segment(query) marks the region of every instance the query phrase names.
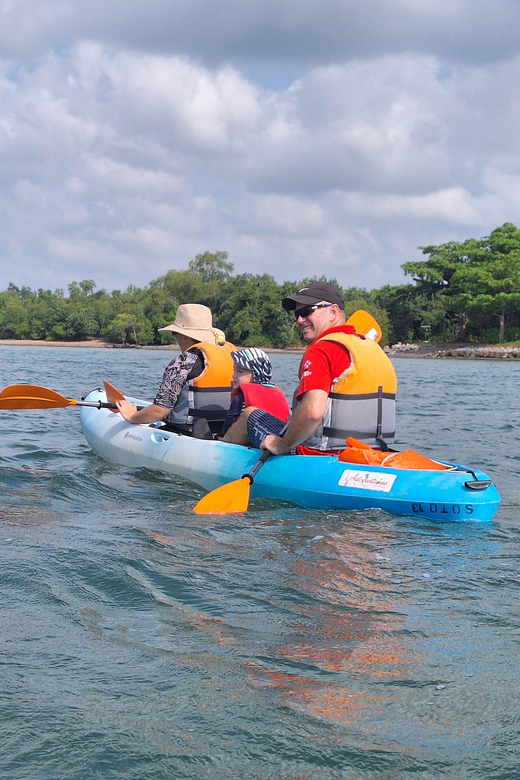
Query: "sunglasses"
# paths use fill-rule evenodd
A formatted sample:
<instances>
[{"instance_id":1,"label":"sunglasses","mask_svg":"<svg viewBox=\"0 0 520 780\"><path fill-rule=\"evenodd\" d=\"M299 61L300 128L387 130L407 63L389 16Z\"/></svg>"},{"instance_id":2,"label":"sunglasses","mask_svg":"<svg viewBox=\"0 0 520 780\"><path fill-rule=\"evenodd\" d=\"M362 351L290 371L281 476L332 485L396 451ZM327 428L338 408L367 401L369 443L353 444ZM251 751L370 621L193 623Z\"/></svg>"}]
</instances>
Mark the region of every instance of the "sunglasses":
<instances>
[{"instance_id":1,"label":"sunglasses","mask_svg":"<svg viewBox=\"0 0 520 780\"><path fill-rule=\"evenodd\" d=\"M335 304L324 303L318 304L305 306L298 309L294 311L294 317L297 322L299 317L305 318L311 315L315 311L322 308L326 308L330 307Z\"/></svg>"}]
</instances>

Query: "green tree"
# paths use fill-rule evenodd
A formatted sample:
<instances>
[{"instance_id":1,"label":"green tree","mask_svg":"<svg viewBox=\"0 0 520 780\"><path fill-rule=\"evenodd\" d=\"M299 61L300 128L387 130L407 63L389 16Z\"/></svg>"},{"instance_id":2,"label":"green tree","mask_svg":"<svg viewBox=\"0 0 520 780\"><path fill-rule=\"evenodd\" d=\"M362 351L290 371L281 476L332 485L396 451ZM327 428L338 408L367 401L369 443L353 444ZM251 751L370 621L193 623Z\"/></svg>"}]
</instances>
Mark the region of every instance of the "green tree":
<instances>
[{"instance_id":1,"label":"green tree","mask_svg":"<svg viewBox=\"0 0 520 780\"><path fill-rule=\"evenodd\" d=\"M202 303L205 296L205 284L201 276L193 271L188 270L180 271L170 270L163 276L151 282L150 289L160 289L165 291L170 297L171 305L176 308L183 303Z\"/></svg>"},{"instance_id":2,"label":"green tree","mask_svg":"<svg viewBox=\"0 0 520 780\"><path fill-rule=\"evenodd\" d=\"M74 281L68 285L69 295L70 299L76 301L74 300L84 299L91 295L96 287L96 283L92 280L84 280L78 283Z\"/></svg>"},{"instance_id":3,"label":"green tree","mask_svg":"<svg viewBox=\"0 0 520 780\"><path fill-rule=\"evenodd\" d=\"M216 312L215 320L217 325L225 331L228 339L240 345L252 345L281 347L294 342L291 320L281 306L282 290L272 277L266 274L259 276L244 274L231 279L226 288L226 294Z\"/></svg>"},{"instance_id":4,"label":"green tree","mask_svg":"<svg viewBox=\"0 0 520 780\"><path fill-rule=\"evenodd\" d=\"M201 277L204 282L209 283L215 282L222 284L228 281L234 269L233 263L226 262L228 256L228 252L219 251L212 253L207 251L202 254L198 254L189 264L189 271L196 273Z\"/></svg>"},{"instance_id":5,"label":"green tree","mask_svg":"<svg viewBox=\"0 0 520 780\"><path fill-rule=\"evenodd\" d=\"M420 293L414 285L408 284L394 287L389 285L383 287L375 293L375 302L378 307L386 312L389 323L389 329L388 336L390 343L400 342L404 343L425 338L425 333L422 329L422 325L428 325L432 333L443 328L443 319L439 322L432 315L433 311L432 304L424 294ZM376 312L370 311L373 315L377 318Z\"/></svg>"},{"instance_id":6,"label":"green tree","mask_svg":"<svg viewBox=\"0 0 520 780\"><path fill-rule=\"evenodd\" d=\"M65 326L68 306L66 301L62 299L52 298L48 303L44 321L45 335L44 337L49 340L58 340L65 339L67 331Z\"/></svg>"},{"instance_id":7,"label":"green tree","mask_svg":"<svg viewBox=\"0 0 520 780\"><path fill-rule=\"evenodd\" d=\"M406 274L414 276L418 291L427 297L440 303L445 310L448 318L458 320L459 332L464 339L473 327L477 329L482 317L497 318L499 325L499 341L503 341L508 318L517 318L520 305L520 230L511 223L506 223L481 240L469 239L461 243L451 242L442 245L423 248L423 253L430 255L427 261L406 263L402 266Z\"/></svg>"},{"instance_id":8,"label":"green tree","mask_svg":"<svg viewBox=\"0 0 520 780\"><path fill-rule=\"evenodd\" d=\"M10 283L7 290L0 295L0 332L3 338L24 339L31 338L30 305L35 297L30 288L26 287L19 288L15 285Z\"/></svg>"},{"instance_id":9,"label":"green tree","mask_svg":"<svg viewBox=\"0 0 520 780\"><path fill-rule=\"evenodd\" d=\"M69 309L66 315L64 326L66 337L73 340L83 340L89 336L96 336L99 332L99 324L96 318L94 310L89 307L74 306Z\"/></svg>"},{"instance_id":10,"label":"green tree","mask_svg":"<svg viewBox=\"0 0 520 780\"><path fill-rule=\"evenodd\" d=\"M137 335L135 331L134 323L134 319L129 313L118 313L113 319L102 331L102 335L109 340L115 343L122 343L124 346L130 338L135 344L137 340Z\"/></svg>"}]
</instances>

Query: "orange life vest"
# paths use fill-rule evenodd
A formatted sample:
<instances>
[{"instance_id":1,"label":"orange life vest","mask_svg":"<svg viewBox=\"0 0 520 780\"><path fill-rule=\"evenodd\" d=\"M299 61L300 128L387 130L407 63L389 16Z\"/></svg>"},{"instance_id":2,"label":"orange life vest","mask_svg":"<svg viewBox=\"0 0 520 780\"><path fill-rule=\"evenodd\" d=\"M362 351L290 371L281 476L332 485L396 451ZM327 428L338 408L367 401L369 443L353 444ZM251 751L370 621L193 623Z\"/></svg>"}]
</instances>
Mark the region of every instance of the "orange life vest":
<instances>
[{"instance_id":1,"label":"orange life vest","mask_svg":"<svg viewBox=\"0 0 520 780\"><path fill-rule=\"evenodd\" d=\"M377 343L372 340L341 332L333 332L323 336L319 341L332 341L345 345L350 355L350 366L338 377L334 379L328 395L326 411L317 430L302 444L306 447L322 451L338 450L343 448L348 437L352 436L370 445L380 446L393 443L395 435L395 401L397 385L395 370L390 360Z\"/></svg>"},{"instance_id":2,"label":"orange life vest","mask_svg":"<svg viewBox=\"0 0 520 780\"><path fill-rule=\"evenodd\" d=\"M413 450L407 450L400 452L386 452L372 449L369 445L350 437L347 440L348 447L339 454L338 461L366 465L390 467L396 469L437 470L448 470L447 466L420 454Z\"/></svg>"},{"instance_id":3,"label":"orange life vest","mask_svg":"<svg viewBox=\"0 0 520 780\"><path fill-rule=\"evenodd\" d=\"M223 421L229 408L232 377L234 367L232 358L230 353L237 348L232 344L226 341L223 346L213 345L208 342L199 342L188 349L203 353L204 369L200 375L188 380L185 384L168 418L169 422L177 425L192 424L196 418L202 417L210 421Z\"/></svg>"}]
</instances>

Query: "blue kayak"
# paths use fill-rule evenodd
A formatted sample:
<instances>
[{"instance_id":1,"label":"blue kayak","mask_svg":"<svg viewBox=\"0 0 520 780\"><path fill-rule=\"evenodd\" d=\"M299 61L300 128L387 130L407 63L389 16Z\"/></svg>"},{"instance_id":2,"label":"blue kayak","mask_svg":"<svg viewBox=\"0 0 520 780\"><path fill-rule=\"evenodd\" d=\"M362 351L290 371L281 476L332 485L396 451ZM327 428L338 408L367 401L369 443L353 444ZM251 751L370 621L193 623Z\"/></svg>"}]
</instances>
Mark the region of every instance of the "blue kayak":
<instances>
[{"instance_id":1,"label":"blue kayak","mask_svg":"<svg viewBox=\"0 0 520 780\"><path fill-rule=\"evenodd\" d=\"M465 520L490 521L500 505L500 498L495 486L488 476L479 470L449 463L449 470L438 471L371 466L340 462L337 457L284 455L270 458L258 472L251 487L251 500L258 497L291 502L306 508L329 510L360 510L378 508L390 513L440 520L460 521ZM107 461L130 467L143 467L178 476L209 491L238 479L249 472L259 458L260 451L223 442L197 439L168 430L162 424L132 425L110 409L83 406L80 412L83 433L93 451ZM96 389L85 398L89 402L106 402L106 394ZM129 398L141 407L148 402Z\"/></svg>"}]
</instances>

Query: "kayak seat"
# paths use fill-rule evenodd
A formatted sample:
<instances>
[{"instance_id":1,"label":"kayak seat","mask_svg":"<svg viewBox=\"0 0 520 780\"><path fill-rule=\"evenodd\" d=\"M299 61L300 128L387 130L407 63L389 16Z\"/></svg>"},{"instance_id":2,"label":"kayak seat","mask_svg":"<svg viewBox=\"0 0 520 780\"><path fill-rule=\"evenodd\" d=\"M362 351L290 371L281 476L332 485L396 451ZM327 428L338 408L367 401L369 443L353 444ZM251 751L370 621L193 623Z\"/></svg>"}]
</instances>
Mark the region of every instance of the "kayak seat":
<instances>
[{"instance_id":1,"label":"kayak seat","mask_svg":"<svg viewBox=\"0 0 520 780\"><path fill-rule=\"evenodd\" d=\"M191 435L195 438L206 440L213 440L213 434L210 428L208 421L204 418L197 418L193 424L192 429L192 433Z\"/></svg>"}]
</instances>

